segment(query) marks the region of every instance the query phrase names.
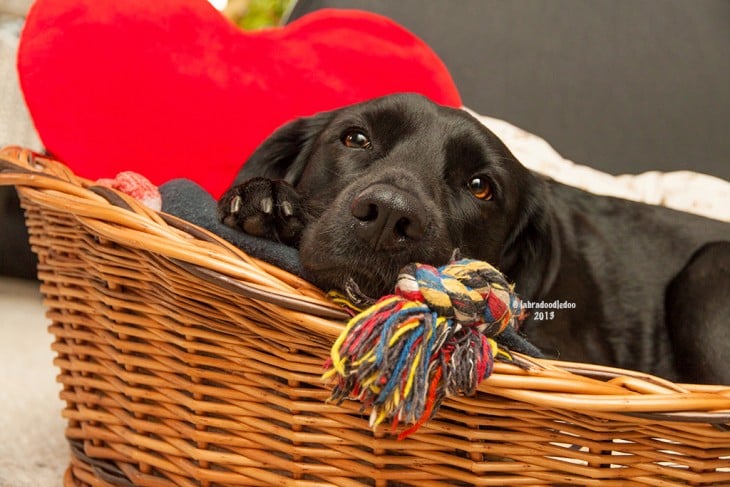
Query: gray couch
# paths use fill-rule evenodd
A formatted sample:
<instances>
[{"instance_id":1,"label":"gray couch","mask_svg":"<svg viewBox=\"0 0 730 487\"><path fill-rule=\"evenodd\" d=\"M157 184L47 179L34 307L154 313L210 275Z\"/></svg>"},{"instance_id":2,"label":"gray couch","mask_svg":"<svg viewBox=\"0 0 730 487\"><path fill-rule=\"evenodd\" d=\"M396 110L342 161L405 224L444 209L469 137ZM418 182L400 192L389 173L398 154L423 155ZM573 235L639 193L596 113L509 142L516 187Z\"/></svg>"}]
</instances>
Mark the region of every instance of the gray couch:
<instances>
[{"instance_id":1,"label":"gray couch","mask_svg":"<svg viewBox=\"0 0 730 487\"><path fill-rule=\"evenodd\" d=\"M299 0L291 13L290 21L312 10L327 7L367 9L391 17L424 39L444 60L459 87L465 105L480 113L503 119L546 139L565 157L612 174L688 169L730 179L730 139L727 128L730 117L730 64L727 51L730 46L730 3L725 0L459 0L455 1L391 0Z\"/></svg>"}]
</instances>

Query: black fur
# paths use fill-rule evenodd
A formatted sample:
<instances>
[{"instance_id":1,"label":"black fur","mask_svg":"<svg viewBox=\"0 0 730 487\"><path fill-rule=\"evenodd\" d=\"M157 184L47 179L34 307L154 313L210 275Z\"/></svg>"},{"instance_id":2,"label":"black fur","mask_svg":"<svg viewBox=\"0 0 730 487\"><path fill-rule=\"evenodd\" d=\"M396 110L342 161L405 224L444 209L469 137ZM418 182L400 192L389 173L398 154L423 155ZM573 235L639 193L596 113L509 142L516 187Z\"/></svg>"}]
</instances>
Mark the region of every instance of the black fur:
<instances>
[{"instance_id":1,"label":"black fur","mask_svg":"<svg viewBox=\"0 0 730 487\"><path fill-rule=\"evenodd\" d=\"M563 359L613 365L654 373L675 380L730 383L730 243L730 224L663 208L592 194L553 181L526 169L494 134L464 111L438 106L417 95L395 95L298 120L281 128L260 146L244 167L232 188L219 200L219 213L223 222L253 234L299 246L302 265L313 281L324 288L343 288L350 278L368 295L377 296L391 291L399 268L412 261L444 265L457 247L463 256L494 262L513 281L524 300L533 303L560 301L576 307L567 309L533 308L523 330L546 354ZM468 187L476 176L487 182L492 193L480 200Z\"/></svg>"}]
</instances>

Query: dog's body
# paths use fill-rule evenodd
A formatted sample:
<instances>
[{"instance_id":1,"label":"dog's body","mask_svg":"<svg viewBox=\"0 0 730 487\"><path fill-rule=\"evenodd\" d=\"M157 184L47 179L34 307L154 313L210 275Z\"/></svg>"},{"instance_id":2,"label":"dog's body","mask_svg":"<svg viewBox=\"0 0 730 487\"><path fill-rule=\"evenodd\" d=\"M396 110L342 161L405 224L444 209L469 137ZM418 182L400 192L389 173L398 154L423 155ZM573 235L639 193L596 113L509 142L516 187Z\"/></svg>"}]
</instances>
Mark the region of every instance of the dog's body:
<instances>
[{"instance_id":1,"label":"dog's body","mask_svg":"<svg viewBox=\"0 0 730 487\"><path fill-rule=\"evenodd\" d=\"M233 186L219 201L220 218L227 224L259 236L299 246L303 266L314 282L325 288L344 288L354 283L364 294L375 297L391 291L399 269L410 261L444 265L457 248L463 256L493 262L515 283L517 291L532 309L521 330L549 356L641 370L679 381L730 383L730 224L662 208L588 193L542 177L522 166L497 137L464 111L440 107L416 95L395 95L295 121L278 130L250 157ZM551 307L556 301L567 308L539 307L544 303Z\"/></svg>"}]
</instances>

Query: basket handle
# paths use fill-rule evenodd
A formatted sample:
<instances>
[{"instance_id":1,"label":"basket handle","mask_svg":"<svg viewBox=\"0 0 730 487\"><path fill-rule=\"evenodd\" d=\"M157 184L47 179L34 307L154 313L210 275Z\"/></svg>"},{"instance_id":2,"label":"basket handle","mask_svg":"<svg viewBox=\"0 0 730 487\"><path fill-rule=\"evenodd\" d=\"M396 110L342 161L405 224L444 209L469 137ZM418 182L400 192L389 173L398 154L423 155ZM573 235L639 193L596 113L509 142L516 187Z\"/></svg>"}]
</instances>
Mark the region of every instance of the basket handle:
<instances>
[{"instance_id":1,"label":"basket handle","mask_svg":"<svg viewBox=\"0 0 730 487\"><path fill-rule=\"evenodd\" d=\"M37 162L36 155L33 151L15 146L1 148L0 154L0 185L8 185L13 183L7 182L9 178L1 176L11 174L39 174L48 175L43 172L44 167Z\"/></svg>"},{"instance_id":2,"label":"basket handle","mask_svg":"<svg viewBox=\"0 0 730 487\"><path fill-rule=\"evenodd\" d=\"M83 196L85 192L84 186L90 182L74 175L72 171L62 164L48 158L29 149L16 146L8 146L0 150L0 186L23 186L37 188L56 188L76 195Z\"/></svg>"}]
</instances>

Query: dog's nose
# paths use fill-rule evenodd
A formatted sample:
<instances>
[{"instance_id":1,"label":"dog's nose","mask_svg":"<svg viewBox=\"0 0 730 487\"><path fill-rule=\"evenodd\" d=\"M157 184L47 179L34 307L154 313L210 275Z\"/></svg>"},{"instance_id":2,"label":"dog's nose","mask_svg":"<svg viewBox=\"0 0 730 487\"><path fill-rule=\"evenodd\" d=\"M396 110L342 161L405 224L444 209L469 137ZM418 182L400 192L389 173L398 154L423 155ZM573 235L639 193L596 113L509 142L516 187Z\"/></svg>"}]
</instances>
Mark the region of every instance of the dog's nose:
<instances>
[{"instance_id":1,"label":"dog's nose","mask_svg":"<svg viewBox=\"0 0 730 487\"><path fill-rule=\"evenodd\" d=\"M377 184L368 187L353 199L351 205L351 212L357 221L355 232L356 236L367 243L375 250L396 250L413 241L419 241L424 237L426 217L425 211L417 198L407 192L388 184Z\"/></svg>"}]
</instances>

